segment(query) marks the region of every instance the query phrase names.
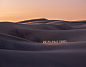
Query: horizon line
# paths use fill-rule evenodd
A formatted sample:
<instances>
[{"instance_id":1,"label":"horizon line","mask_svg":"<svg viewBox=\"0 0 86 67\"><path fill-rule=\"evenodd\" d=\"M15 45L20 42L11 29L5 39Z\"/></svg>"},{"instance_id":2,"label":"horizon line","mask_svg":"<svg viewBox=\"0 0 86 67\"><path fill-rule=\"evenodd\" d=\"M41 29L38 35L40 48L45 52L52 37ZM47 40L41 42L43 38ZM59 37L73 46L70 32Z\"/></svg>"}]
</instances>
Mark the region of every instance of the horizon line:
<instances>
[{"instance_id":1,"label":"horizon line","mask_svg":"<svg viewBox=\"0 0 86 67\"><path fill-rule=\"evenodd\" d=\"M29 19L21 20L17 21L5 20L0 21L1 22L18 22L30 20L38 19L42 19L51 20L55 20L66 21L86 21L86 19L82 19L74 20L70 20L58 19L50 19L46 18L42 17L44 18L37 18Z\"/></svg>"}]
</instances>

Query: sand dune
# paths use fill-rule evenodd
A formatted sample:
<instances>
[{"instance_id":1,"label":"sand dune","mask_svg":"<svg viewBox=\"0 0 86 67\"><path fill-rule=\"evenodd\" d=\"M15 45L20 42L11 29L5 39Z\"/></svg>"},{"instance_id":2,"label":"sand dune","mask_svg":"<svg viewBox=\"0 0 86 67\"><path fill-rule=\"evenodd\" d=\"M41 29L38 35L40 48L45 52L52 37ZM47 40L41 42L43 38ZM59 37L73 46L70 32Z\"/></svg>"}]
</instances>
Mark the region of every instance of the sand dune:
<instances>
[{"instance_id":1,"label":"sand dune","mask_svg":"<svg viewBox=\"0 0 86 67\"><path fill-rule=\"evenodd\" d=\"M26 41L31 41L23 38L22 38L14 36L1 33L0 34L0 40L13 40Z\"/></svg>"},{"instance_id":2,"label":"sand dune","mask_svg":"<svg viewBox=\"0 0 86 67\"><path fill-rule=\"evenodd\" d=\"M50 46L48 42L47 45L42 43L32 42L28 41L30 42L26 41L28 42L24 41L20 41L10 40L0 40L0 49L12 50L16 50L27 51L46 51L59 50L68 50L81 49L86 49L86 44L85 46L86 42L86 41L76 42L62 43L55 43L54 45L52 42Z\"/></svg>"},{"instance_id":3,"label":"sand dune","mask_svg":"<svg viewBox=\"0 0 86 67\"><path fill-rule=\"evenodd\" d=\"M47 22L58 21L62 21L60 20L49 20L45 18L42 18L38 19L34 19L21 21L20 21L16 23L23 23L34 22L39 22L37 23L42 22Z\"/></svg>"},{"instance_id":4,"label":"sand dune","mask_svg":"<svg viewBox=\"0 0 86 67\"><path fill-rule=\"evenodd\" d=\"M45 24L31 25L24 24L20 24L8 22L3 22L5 23L1 22L0 23L0 33L8 34L12 35L17 36L15 33L16 28L21 29L35 29L48 30L66 30L71 29L73 28L69 25L65 23L60 23L59 25ZM3 29L3 30L2 31L2 29Z\"/></svg>"},{"instance_id":5,"label":"sand dune","mask_svg":"<svg viewBox=\"0 0 86 67\"><path fill-rule=\"evenodd\" d=\"M86 21L71 21L55 20L50 20L43 18L39 18L41 19L35 19L22 21L14 23L10 22L0 22L0 67L86 67L86 34ZM66 43L62 42L50 42L52 41L61 41L59 40L64 40L68 41ZM43 43L43 41L49 41L49 42Z\"/></svg>"},{"instance_id":6,"label":"sand dune","mask_svg":"<svg viewBox=\"0 0 86 67\"><path fill-rule=\"evenodd\" d=\"M82 41L86 41L86 29L74 30L29 30L21 29L17 29L18 36L26 39L29 40L37 42L49 41L48 40L50 41L55 40L55 41L58 40L67 40L67 42L71 42Z\"/></svg>"},{"instance_id":7,"label":"sand dune","mask_svg":"<svg viewBox=\"0 0 86 67\"><path fill-rule=\"evenodd\" d=\"M86 55L86 50L66 50L52 51L37 51L39 52L33 51L34 52L30 51L19 51L5 50L0 50L0 56L1 58L0 63L1 61L0 65L4 67L30 67L28 66L33 67L41 67L39 66L44 67L54 67L52 66L57 67L85 67L86 65L85 61L86 61L85 57Z\"/></svg>"}]
</instances>

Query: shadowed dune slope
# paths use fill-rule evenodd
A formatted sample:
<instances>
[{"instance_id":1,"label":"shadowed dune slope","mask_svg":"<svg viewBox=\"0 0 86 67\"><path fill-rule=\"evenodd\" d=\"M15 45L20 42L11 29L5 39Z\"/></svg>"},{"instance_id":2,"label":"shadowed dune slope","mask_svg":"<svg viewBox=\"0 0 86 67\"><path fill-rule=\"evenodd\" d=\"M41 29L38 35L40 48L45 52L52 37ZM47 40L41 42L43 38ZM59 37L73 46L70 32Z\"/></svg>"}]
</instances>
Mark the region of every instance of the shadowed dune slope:
<instances>
[{"instance_id":1,"label":"shadowed dune slope","mask_svg":"<svg viewBox=\"0 0 86 67\"><path fill-rule=\"evenodd\" d=\"M16 29L17 31L18 36L26 39L29 40L37 42L41 42L51 40L49 41L56 40L54 41L59 40L67 40L69 42L84 41L86 41L86 29L74 30L30 30L20 29Z\"/></svg>"},{"instance_id":2,"label":"shadowed dune slope","mask_svg":"<svg viewBox=\"0 0 86 67\"><path fill-rule=\"evenodd\" d=\"M16 28L23 29L35 29L48 30L67 30L73 28L71 26L65 23L60 24L58 25L46 24L36 25L32 25L20 24L8 22L3 22L5 23L1 22L0 23L0 33L3 33L17 36L16 32L15 34L15 30Z\"/></svg>"},{"instance_id":3,"label":"shadowed dune slope","mask_svg":"<svg viewBox=\"0 0 86 67\"><path fill-rule=\"evenodd\" d=\"M0 50L0 58L1 56L0 62L0 66L3 67L41 67L39 66L44 67L54 67L52 66L57 67L85 67L86 65L85 60L86 62L86 57L85 59L86 53L86 49L82 49L84 50L61 50L57 51L59 50L55 51L37 51L39 52L33 51L34 52L30 51L19 51L5 50Z\"/></svg>"},{"instance_id":4,"label":"shadowed dune slope","mask_svg":"<svg viewBox=\"0 0 86 67\"><path fill-rule=\"evenodd\" d=\"M27 42L29 41L25 42L27 41L22 41L8 40L0 40L0 49L12 50L16 50L27 51L46 51L59 50L68 50L81 49L86 49L86 41L79 42L75 42L71 43L73 42L67 43L57 43L53 44L53 43L50 45L46 45L41 43L29 42L31 41Z\"/></svg>"}]
</instances>

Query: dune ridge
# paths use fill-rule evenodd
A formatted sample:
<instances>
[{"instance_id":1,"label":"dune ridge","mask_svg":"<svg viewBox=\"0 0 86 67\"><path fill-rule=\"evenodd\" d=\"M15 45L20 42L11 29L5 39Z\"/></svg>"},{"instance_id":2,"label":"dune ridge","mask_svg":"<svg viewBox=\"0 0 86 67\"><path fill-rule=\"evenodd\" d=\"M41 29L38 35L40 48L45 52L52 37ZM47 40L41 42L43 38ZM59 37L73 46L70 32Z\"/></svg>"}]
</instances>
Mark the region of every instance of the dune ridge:
<instances>
[{"instance_id":1,"label":"dune ridge","mask_svg":"<svg viewBox=\"0 0 86 67\"><path fill-rule=\"evenodd\" d=\"M0 33L0 40L18 40L27 41L31 41L23 38L22 38L10 35L6 34Z\"/></svg>"}]
</instances>

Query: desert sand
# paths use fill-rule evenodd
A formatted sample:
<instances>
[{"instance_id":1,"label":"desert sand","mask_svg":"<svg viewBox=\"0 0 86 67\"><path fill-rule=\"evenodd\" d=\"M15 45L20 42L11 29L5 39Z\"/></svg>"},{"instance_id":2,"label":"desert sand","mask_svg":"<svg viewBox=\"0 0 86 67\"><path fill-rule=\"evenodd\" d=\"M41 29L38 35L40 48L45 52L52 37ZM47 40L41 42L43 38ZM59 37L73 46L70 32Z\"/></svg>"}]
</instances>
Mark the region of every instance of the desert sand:
<instances>
[{"instance_id":1,"label":"desert sand","mask_svg":"<svg viewBox=\"0 0 86 67\"><path fill-rule=\"evenodd\" d=\"M86 21L71 21L55 20L50 20L43 18L41 19L36 19L20 21L15 23L13 22L0 22L0 67L86 67ZM68 42L60 42L56 43L51 41L58 41L56 40L61 41L62 39L62 41L66 40ZM45 43L43 43L43 41L48 41Z\"/></svg>"}]
</instances>

